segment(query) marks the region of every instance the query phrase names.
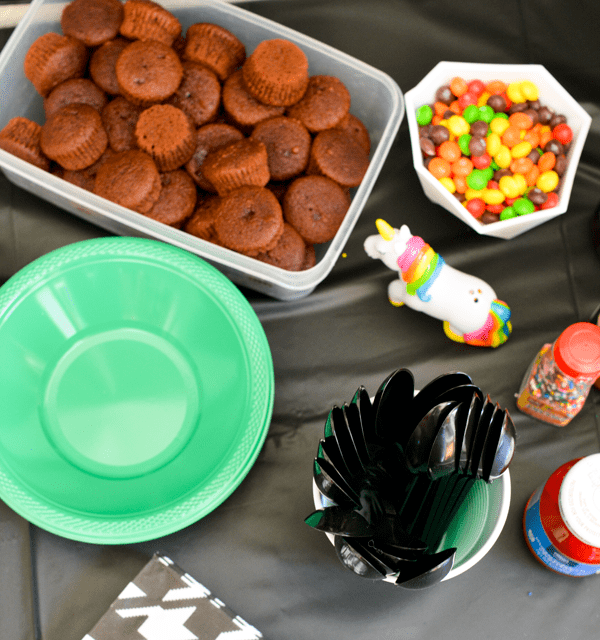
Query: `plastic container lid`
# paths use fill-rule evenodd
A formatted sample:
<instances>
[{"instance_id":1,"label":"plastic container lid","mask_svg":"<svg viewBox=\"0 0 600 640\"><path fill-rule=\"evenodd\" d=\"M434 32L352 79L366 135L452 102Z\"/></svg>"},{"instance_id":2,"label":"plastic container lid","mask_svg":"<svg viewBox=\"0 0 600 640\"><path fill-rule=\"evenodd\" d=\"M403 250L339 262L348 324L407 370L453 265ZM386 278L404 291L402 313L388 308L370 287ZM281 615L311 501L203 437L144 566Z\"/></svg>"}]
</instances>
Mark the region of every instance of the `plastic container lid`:
<instances>
[{"instance_id":1,"label":"plastic container lid","mask_svg":"<svg viewBox=\"0 0 600 640\"><path fill-rule=\"evenodd\" d=\"M600 373L600 326L587 322L578 322L565 329L557 339L554 349L555 362L564 373L572 377L598 377Z\"/></svg>"},{"instance_id":2,"label":"plastic container lid","mask_svg":"<svg viewBox=\"0 0 600 640\"><path fill-rule=\"evenodd\" d=\"M561 485L559 493L559 503L561 515L566 525L576 537L586 544L595 547L600 547L600 453L588 456L576 463L567 473Z\"/></svg>"}]
</instances>

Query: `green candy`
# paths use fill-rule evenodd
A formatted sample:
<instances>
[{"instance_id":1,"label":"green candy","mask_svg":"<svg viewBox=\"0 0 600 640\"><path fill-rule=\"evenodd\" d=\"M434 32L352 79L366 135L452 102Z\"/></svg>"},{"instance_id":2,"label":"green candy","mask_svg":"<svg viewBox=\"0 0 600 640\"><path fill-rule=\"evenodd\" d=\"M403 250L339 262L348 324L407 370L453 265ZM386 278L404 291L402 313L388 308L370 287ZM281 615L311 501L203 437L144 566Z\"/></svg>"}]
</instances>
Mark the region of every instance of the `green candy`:
<instances>
[{"instance_id":1,"label":"green candy","mask_svg":"<svg viewBox=\"0 0 600 640\"><path fill-rule=\"evenodd\" d=\"M478 191L483 189L486 187L489 180L488 173L487 169L485 170L474 169L467 177L467 184L470 188Z\"/></svg>"},{"instance_id":2,"label":"green candy","mask_svg":"<svg viewBox=\"0 0 600 640\"><path fill-rule=\"evenodd\" d=\"M478 119L482 120L489 124L495 115L493 108L488 105L485 105L478 108L479 115Z\"/></svg>"},{"instance_id":3,"label":"green candy","mask_svg":"<svg viewBox=\"0 0 600 640\"><path fill-rule=\"evenodd\" d=\"M481 170L482 172L486 178L486 186L488 181L492 179L494 174L494 170L491 166L491 165L486 168Z\"/></svg>"},{"instance_id":4,"label":"green candy","mask_svg":"<svg viewBox=\"0 0 600 640\"><path fill-rule=\"evenodd\" d=\"M416 110L416 115L417 123L421 126L425 126L430 124L433 116L433 112L432 108L428 105L423 105Z\"/></svg>"},{"instance_id":5,"label":"green candy","mask_svg":"<svg viewBox=\"0 0 600 640\"><path fill-rule=\"evenodd\" d=\"M501 168L499 166L493 158L492 159L490 166L493 170L494 171L496 171Z\"/></svg>"},{"instance_id":6,"label":"green candy","mask_svg":"<svg viewBox=\"0 0 600 640\"><path fill-rule=\"evenodd\" d=\"M494 117L491 119L500 118L505 119L509 119L509 115L507 113L503 112L495 112Z\"/></svg>"},{"instance_id":7,"label":"green candy","mask_svg":"<svg viewBox=\"0 0 600 640\"><path fill-rule=\"evenodd\" d=\"M512 206L508 206L503 209L499 216L500 220L505 220L517 217L517 213L516 212Z\"/></svg>"},{"instance_id":8,"label":"green candy","mask_svg":"<svg viewBox=\"0 0 600 640\"><path fill-rule=\"evenodd\" d=\"M532 201L527 198L523 197L518 199L514 201L512 205L517 215L526 215L535 211L535 206Z\"/></svg>"},{"instance_id":9,"label":"green candy","mask_svg":"<svg viewBox=\"0 0 600 640\"><path fill-rule=\"evenodd\" d=\"M469 148L469 144L472 137L470 134L464 134L459 137L457 142L462 153L466 156L470 156L471 154Z\"/></svg>"},{"instance_id":10,"label":"green candy","mask_svg":"<svg viewBox=\"0 0 600 640\"><path fill-rule=\"evenodd\" d=\"M476 105L469 105L463 110L462 117L470 124L471 124L480 118L479 109Z\"/></svg>"}]
</instances>

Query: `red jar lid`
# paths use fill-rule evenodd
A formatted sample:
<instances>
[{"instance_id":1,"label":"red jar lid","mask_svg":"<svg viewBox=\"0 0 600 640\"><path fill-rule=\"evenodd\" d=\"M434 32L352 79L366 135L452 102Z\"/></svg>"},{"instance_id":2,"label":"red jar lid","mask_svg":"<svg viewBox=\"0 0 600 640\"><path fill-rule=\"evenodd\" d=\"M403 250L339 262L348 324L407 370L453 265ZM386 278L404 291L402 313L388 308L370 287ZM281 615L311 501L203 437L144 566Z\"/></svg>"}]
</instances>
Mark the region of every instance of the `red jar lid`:
<instances>
[{"instance_id":1,"label":"red jar lid","mask_svg":"<svg viewBox=\"0 0 600 640\"><path fill-rule=\"evenodd\" d=\"M569 326L559 336L554 347L554 360L562 372L572 377L590 377L597 378L600 374L600 326L587 322L579 322Z\"/></svg>"}]
</instances>

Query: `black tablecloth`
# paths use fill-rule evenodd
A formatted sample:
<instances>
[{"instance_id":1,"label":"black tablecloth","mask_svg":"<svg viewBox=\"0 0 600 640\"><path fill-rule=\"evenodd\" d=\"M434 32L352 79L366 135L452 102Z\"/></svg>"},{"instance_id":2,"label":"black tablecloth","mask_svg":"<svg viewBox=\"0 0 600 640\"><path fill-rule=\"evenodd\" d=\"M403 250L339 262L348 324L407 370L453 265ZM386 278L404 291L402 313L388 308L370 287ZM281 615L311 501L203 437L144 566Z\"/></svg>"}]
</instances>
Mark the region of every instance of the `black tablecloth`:
<instances>
[{"instance_id":1,"label":"black tablecloth","mask_svg":"<svg viewBox=\"0 0 600 640\"><path fill-rule=\"evenodd\" d=\"M600 263L592 241L591 223L600 199L600 77L598 28L600 13L597 2L551 3L529 0L454 3L416 0L276 0L246 3L244 7L326 42L388 73L407 92L440 60L543 64L593 117L566 214L509 241L479 235L425 197L412 167L407 123L403 123L371 196L333 272L307 299L278 302L249 290L242 290L263 324L273 355L276 382L274 412L267 439L255 465L233 495L203 520L162 539L132 545L108 546L72 542L30 525L0 501L0 639L5 640L80 640L156 550L167 554L271 640L359 638L469 638L589 639L598 637L600 577L577 579L554 574L533 558L524 541L521 524L524 506L531 493L563 462L599 451L597 410L600 394L594 388L582 412L564 429L535 421L516 410L514 394L530 361L543 343L552 341L569 323L589 319L600 301ZM373 393L386 375L400 366L412 370L417 387L450 370L465 370L486 393L512 412L518 433L517 451L511 467L512 499L507 522L495 546L476 567L427 591L406 591L388 584L360 579L341 566L327 538L302 522L313 509L311 491L312 462L329 407L349 400L360 384ZM513 335L498 349L471 348L446 339L439 321L407 308L395 308L387 302L386 288L393 275L384 265L367 257L361 245L379 216L397 226L406 222L454 267L485 279L512 308ZM106 233L14 186L0 175L0 283L48 250Z\"/></svg>"}]
</instances>

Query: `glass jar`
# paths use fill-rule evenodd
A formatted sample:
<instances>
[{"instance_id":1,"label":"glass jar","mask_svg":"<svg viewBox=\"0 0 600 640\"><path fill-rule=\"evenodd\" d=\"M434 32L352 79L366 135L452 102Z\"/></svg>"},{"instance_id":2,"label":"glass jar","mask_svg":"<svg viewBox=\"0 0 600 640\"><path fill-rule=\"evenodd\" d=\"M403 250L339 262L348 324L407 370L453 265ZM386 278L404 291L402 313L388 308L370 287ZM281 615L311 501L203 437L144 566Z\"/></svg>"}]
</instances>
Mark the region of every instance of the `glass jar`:
<instances>
[{"instance_id":1,"label":"glass jar","mask_svg":"<svg viewBox=\"0 0 600 640\"><path fill-rule=\"evenodd\" d=\"M554 343L544 344L534 359L523 379L521 386L517 395L517 407L523 412L535 418L557 426L565 426L577 415L584 405L591 387L600 375L600 326L587 322L580 322L569 326L560 335Z\"/></svg>"}]
</instances>

